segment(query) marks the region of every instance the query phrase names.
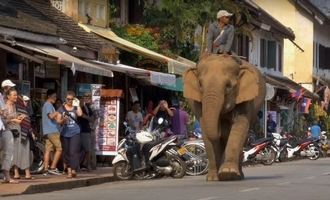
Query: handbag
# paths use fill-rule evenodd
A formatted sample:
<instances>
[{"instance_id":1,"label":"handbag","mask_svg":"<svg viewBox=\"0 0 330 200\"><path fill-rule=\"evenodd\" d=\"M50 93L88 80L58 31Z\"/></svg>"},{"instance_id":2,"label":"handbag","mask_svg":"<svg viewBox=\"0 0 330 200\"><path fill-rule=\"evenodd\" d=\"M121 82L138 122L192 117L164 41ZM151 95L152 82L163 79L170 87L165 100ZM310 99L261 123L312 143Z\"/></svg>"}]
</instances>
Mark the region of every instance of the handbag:
<instances>
[{"instance_id":1,"label":"handbag","mask_svg":"<svg viewBox=\"0 0 330 200\"><path fill-rule=\"evenodd\" d=\"M20 132L16 129L11 129L12 134L14 138L18 138L20 134Z\"/></svg>"}]
</instances>

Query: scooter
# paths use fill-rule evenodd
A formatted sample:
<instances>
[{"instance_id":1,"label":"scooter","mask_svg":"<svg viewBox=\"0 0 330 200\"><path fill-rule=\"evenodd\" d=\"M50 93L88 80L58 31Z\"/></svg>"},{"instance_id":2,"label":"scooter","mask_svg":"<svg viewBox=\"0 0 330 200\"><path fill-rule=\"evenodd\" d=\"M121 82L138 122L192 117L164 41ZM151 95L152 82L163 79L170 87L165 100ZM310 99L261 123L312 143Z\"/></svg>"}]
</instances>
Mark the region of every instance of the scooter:
<instances>
[{"instance_id":1,"label":"scooter","mask_svg":"<svg viewBox=\"0 0 330 200\"><path fill-rule=\"evenodd\" d=\"M165 139L160 138L161 133L159 131L165 123L163 118L159 118L158 123L159 127L153 130L149 129L134 133L130 132L119 144L118 149L118 153L112 163L114 166L114 176L121 180L126 180L134 178L137 179L150 179L158 176L167 175L171 176L174 178L181 178L185 175L186 169L185 162L179 156L185 153L185 149L178 148L176 143L177 137L173 136ZM126 129L130 128L125 123Z\"/></svg>"},{"instance_id":2,"label":"scooter","mask_svg":"<svg viewBox=\"0 0 330 200\"><path fill-rule=\"evenodd\" d=\"M320 150L317 143L318 143L318 140L315 140L311 138L307 138L299 141L294 144L291 142L292 144L291 145L289 140L286 144L286 148L287 158L292 158L297 156L302 157L306 157L311 160L317 160L320 156Z\"/></svg>"},{"instance_id":3,"label":"scooter","mask_svg":"<svg viewBox=\"0 0 330 200\"><path fill-rule=\"evenodd\" d=\"M271 138L261 138L251 143L249 147L245 148L243 151L243 163L254 162L260 162L265 165L270 165L275 161L276 155L276 150L274 146L272 144L273 139Z\"/></svg>"}]
</instances>

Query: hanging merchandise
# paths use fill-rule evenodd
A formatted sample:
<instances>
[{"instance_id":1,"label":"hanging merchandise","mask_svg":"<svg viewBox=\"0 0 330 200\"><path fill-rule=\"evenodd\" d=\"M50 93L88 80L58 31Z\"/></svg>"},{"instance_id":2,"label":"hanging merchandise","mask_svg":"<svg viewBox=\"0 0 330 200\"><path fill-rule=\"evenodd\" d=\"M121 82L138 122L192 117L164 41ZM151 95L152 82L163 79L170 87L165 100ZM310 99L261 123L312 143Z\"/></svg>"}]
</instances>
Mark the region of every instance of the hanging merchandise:
<instances>
[{"instance_id":1,"label":"hanging merchandise","mask_svg":"<svg viewBox=\"0 0 330 200\"><path fill-rule=\"evenodd\" d=\"M72 64L71 68L70 68L73 74L74 76L76 72L75 64L73 61Z\"/></svg>"},{"instance_id":2,"label":"hanging merchandise","mask_svg":"<svg viewBox=\"0 0 330 200\"><path fill-rule=\"evenodd\" d=\"M296 92L291 93L291 98L295 99L297 102L302 98L304 93L304 89L302 87L301 89L294 91Z\"/></svg>"},{"instance_id":3,"label":"hanging merchandise","mask_svg":"<svg viewBox=\"0 0 330 200\"><path fill-rule=\"evenodd\" d=\"M321 117L326 115L326 113L323 108L322 105L315 104L314 106L315 114L317 117Z\"/></svg>"},{"instance_id":4,"label":"hanging merchandise","mask_svg":"<svg viewBox=\"0 0 330 200\"><path fill-rule=\"evenodd\" d=\"M324 110L328 111L329 109L330 94L330 90L328 86L327 85L324 91Z\"/></svg>"}]
</instances>

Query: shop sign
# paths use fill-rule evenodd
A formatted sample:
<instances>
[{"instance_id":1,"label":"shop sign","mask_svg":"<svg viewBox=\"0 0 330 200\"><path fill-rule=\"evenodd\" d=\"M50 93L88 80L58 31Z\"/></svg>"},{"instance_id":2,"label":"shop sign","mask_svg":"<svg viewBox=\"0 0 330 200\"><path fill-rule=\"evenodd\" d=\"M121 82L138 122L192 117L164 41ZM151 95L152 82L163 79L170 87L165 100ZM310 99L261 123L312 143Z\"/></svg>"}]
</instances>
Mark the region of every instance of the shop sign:
<instances>
[{"instance_id":1,"label":"shop sign","mask_svg":"<svg viewBox=\"0 0 330 200\"><path fill-rule=\"evenodd\" d=\"M96 147L96 155L117 155L118 138L119 124L119 119L120 97L115 97L109 98L102 96L101 100L99 104L98 117L95 131ZM94 91L92 86L92 93L95 94L101 94Z\"/></svg>"}]
</instances>

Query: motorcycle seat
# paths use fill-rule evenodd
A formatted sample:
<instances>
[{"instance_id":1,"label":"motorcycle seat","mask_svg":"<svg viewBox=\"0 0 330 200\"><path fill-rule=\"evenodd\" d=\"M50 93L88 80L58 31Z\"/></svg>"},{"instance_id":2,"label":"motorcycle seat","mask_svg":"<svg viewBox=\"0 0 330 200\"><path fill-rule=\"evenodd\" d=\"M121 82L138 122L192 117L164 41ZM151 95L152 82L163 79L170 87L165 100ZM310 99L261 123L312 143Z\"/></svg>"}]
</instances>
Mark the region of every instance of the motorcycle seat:
<instances>
[{"instance_id":1,"label":"motorcycle seat","mask_svg":"<svg viewBox=\"0 0 330 200\"><path fill-rule=\"evenodd\" d=\"M311 138L305 138L307 139L303 139L297 142L297 144L301 144L307 142L313 141L313 139Z\"/></svg>"},{"instance_id":2,"label":"motorcycle seat","mask_svg":"<svg viewBox=\"0 0 330 200\"><path fill-rule=\"evenodd\" d=\"M272 141L274 139L270 138L262 138L260 139L259 139L251 143L252 146L256 146L263 143Z\"/></svg>"}]
</instances>

